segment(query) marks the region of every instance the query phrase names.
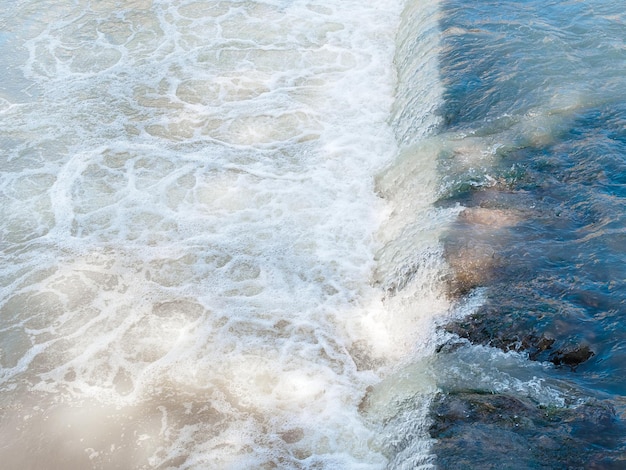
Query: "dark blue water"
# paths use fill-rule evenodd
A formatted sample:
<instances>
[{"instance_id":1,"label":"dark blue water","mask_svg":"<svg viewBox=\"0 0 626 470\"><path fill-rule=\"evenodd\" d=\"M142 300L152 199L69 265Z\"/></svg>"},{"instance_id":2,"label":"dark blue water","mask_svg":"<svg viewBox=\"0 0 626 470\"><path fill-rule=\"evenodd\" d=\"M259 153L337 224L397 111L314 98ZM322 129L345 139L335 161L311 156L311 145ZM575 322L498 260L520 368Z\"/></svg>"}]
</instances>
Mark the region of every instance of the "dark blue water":
<instances>
[{"instance_id":1,"label":"dark blue water","mask_svg":"<svg viewBox=\"0 0 626 470\"><path fill-rule=\"evenodd\" d=\"M626 99L626 28L623 2L447 1L442 5L440 71L445 88L442 116L446 124L441 132L452 143L439 157L443 186L439 205L466 207L445 240L451 270L450 291L460 304L479 298L479 306L451 321L444 329L454 335L451 344L442 347L444 392L433 408L435 448L440 468L626 468L626 433L624 428L626 383ZM458 378L459 371L474 367L479 376L494 367L490 377L527 377L529 367L546 387L565 399L559 407L545 402L545 390L534 395L514 381L503 385ZM499 366L496 350L518 358Z\"/></svg>"}]
</instances>

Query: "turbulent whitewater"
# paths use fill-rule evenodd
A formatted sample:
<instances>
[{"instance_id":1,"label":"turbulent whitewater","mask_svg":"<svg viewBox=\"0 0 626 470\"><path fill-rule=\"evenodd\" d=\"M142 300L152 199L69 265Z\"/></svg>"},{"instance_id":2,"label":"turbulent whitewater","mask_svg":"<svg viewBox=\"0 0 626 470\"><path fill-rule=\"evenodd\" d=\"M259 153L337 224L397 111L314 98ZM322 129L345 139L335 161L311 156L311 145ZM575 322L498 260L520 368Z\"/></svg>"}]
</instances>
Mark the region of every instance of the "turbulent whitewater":
<instances>
[{"instance_id":1,"label":"turbulent whitewater","mask_svg":"<svg viewBox=\"0 0 626 470\"><path fill-rule=\"evenodd\" d=\"M411 465L432 465L424 419L433 387L429 380L403 379L402 365L431 351L432 319L448 309L438 282L443 264L437 235L454 210L433 209L436 164L428 146L419 144L439 123L432 113L442 99L436 72L436 7L390 0L370 4L353 1L34 1L12 2L2 1L0 48L7 69L0 79L1 160L0 423L2 461L10 467L91 468L383 468L396 460ZM398 446L409 426L412 443ZM401 405L407 396L416 397L409 410ZM410 184L398 186L397 181L414 176Z\"/></svg>"}]
</instances>

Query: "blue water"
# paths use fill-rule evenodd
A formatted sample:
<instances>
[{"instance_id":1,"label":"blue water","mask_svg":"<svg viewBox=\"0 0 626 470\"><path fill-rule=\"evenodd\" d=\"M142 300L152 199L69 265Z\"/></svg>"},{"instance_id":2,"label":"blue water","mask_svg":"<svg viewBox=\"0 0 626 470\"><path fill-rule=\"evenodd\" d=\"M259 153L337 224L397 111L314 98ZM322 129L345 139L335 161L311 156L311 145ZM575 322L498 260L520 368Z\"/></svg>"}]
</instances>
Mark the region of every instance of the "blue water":
<instances>
[{"instance_id":1,"label":"blue water","mask_svg":"<svg viewBox=\"0 0 626 470\"><path fill-rule=\"evenodd\" d=\"M545 368L538 377L575 397L568 407L576 410L576 403L602 403L611 409L610 425L582 424L587 437L567 433L559 442L572 448L557 455L545 451L522 429L516 435L535 451L521 451L517 461L506 468L623 468L626 379L626 266L626 199L626 32L623 2L466 2L446 1L440 21L443 39L440 67L445 103L440 111L446 124L442 131L454 144L439 156L443 185L442 206L461 205L469 209L446 237L452 257L473 256L474 275L461 291L465 300L480 295L483 303L448 329L477 345L516 354ZM507 396L529 397L514 386L501 388L471 380L450 385L450 394L469 388ZM440 446L442 468L456 468L464 459L444 445ZM466 449L479 462L494 461L502 450ZM492 439L501 438L507 425L491 427ZM521 362L506 373L518 377L527 366ZM477 367L488 368L477 359L462 359ZM485 421L477 418L475 429L479 437ZM550 435L552 424L543 423L545 435ZM562 418L561 427L572 421L571 416ZM493 409L494 416L507 411ZM453 359L451 368L460 366Z\"/></svg>"}]
</instances>

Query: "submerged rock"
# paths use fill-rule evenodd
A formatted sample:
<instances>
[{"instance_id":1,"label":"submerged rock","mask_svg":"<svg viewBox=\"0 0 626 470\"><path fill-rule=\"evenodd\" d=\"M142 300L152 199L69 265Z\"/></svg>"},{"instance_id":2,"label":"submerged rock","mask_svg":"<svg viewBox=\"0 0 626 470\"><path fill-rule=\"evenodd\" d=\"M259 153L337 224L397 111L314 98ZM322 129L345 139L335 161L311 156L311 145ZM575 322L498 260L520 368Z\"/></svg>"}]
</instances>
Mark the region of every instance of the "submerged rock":
<instances>
[{"instance_id":1,"label":"submerged rock","mask_svg":"<svg viewBox=\"0 0 626 470\"><path fill-rule=\"evenodd\" d=\"M453 274L448 281L448 291L452 297L457 297L468 294L471 290L477 287L486 285L491 279L499 260L497 254L488 244L480 243L470 243L462 245L449 246L446 254L448 264Z\"/></svg>"},{"instance_id":2,"label":"submerged rock","mask_svg":"<svg viewBox=\"0 0 626 470\"><path fill-rule=\"evenodd\" d=\"M596 354L586 345L581 345L568 349L568 348L556 350L551 357L550 361L556 365L564 365L569 366L573 371L582 363L586 361Z\"/></svg>"},{"instance_id":3,"label":"submerged rock","mask_svg":"<svg viewBox=\"0 0 626 470\"><path fill-rule=\"evenodd\" d=\"M445 241L445 252L446 260L450 269L450 275L448 279L448 292L451 297L456 298L468 294L472 289L492 283L498 277L503 261L501 254L500 244L507 229L519 222L520 216L515 212L501 209L484 207L473 207L462 210L453 231Z\"/></svg>"},{"instance_id":4,"label":"submerged rock","mask_svg":"<svg viewBox=\"0 0 626 470\"><path fill-rule=\"evenodd\" d=\"M463 468L498 469L504 468L519 469L559 469L622 468L624 444L610 441L606 436L623 434L623 424L617 419L614 407L606 401L592 401L573 408L549 408L541 406L529 399L505 394L489 394L472 391L460 391L454 393L438 395L432 404L430 434L436 440L433 450L437 456L437 466L441 469Z\"/></svg>"},{"instance_id":5,"label":"submerged rock","mask_svg":"<svg viewBox=\"0 0 626 470\"><path fill-rule=\"evenodd\" d=\"M575 372L578 366L592 358L595 353L588 344L572 344L572 338L554 338L548 333L536 331L535 327L532 323L533 316L527 314L526 318L522 318L485 306L478 312L467 317L447 323L444 328L448 333L452 333L475 344L482 344L497 348L506 352L511 351L527 353L530 360L551 362L555 365L568 367Z\"/></svg>"},{"instance_id":6,"label":"submerged rock","mask_svg":"<svg viewBox=\"0 0 626 470\"><path fill-rule=\"evenodd\" d=\"M494 347L506 352L511 351L527 353L529 360L551 362L557 366L569 367L573 371L597 354L591 348L576 332L562 331L563 337L555 337L553 332L541 331L541 312L516 309L503 301L496 304L489 299L478 311L466 317L454 320L444 326L444 330L461 338L469 340L472 344L480 344Z\"/></svg>"}]
</instances>

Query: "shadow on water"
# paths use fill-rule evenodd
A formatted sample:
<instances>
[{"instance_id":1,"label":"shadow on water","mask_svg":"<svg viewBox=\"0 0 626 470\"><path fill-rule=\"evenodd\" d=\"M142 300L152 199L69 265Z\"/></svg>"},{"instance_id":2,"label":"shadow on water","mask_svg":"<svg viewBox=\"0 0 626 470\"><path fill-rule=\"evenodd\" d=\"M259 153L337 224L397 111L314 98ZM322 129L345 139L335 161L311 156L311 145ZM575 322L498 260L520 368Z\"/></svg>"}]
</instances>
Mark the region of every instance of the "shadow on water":
<instances>
[{"instance_id":1,"label":"shadow on water","mask_svg":"<svg viewBox=\"0 0 626 470\"><path fill-rule=\"evenodd\" d=\"M481 304L443 326L448 338L439 348L441 392L431 405L431 436L437 440L433 450L441 468L625 468L626 446L625 407L626 335L624 331L626 292L626 268L622 260L626 247L626 102L620 95L612 64L614 51L604 36L592 44L586 29L600 25L613 28L606 2L596 2L597 12L582 4L564 6L559 13L551 5L483 2L469 6L453 0L443 4L441 74L446 89L444 110L445 132L456 139L455 150L442 153L439 160L443 183L440 207L465 207L443 241L451 273L448 282L449 295L460 305L480 294ZM541 378L551 382L566 398L561 406L550 406L517 387L484 386L478 380L450 380L461 357L478 347L500 350L542 367ZM489 367L492 354L472 358L477 371ZM468 156L464 142L480 143L477 157ZM515 376L515 366L507 372Z\"/></svg>"}]
</instances>

